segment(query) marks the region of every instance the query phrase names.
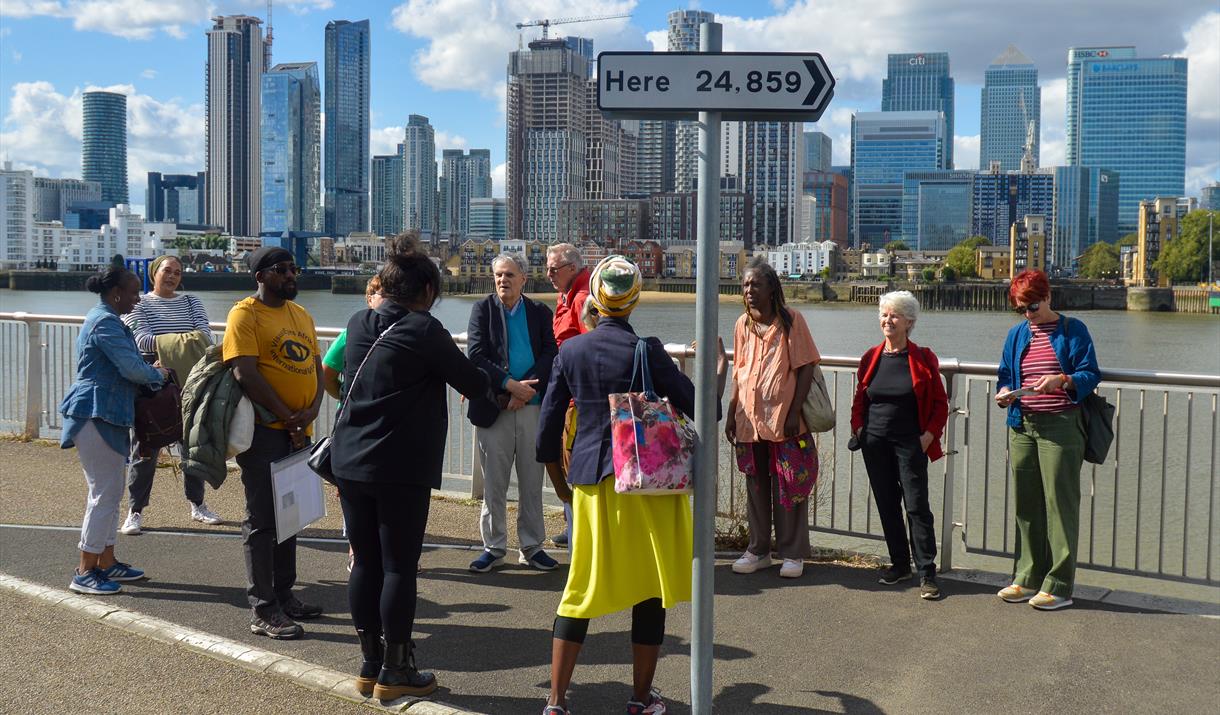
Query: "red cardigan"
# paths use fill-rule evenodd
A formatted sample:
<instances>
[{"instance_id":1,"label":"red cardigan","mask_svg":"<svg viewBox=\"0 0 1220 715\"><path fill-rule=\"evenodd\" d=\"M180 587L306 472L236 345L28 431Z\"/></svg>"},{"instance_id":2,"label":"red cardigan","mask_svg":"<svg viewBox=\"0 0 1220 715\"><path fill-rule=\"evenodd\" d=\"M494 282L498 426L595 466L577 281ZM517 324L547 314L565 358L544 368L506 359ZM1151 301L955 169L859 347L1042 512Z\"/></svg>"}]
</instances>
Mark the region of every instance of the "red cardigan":
<instances>
[{"instance_id":1,"label":"red cardigan","mask_svg":"<svg viewBox=\"0 0 1220 715\"><path fill-rule=\"evenodd\" d=\"M939 361L931 349L920 347L908 340L908 353L913 385L918 407L918 421L920 428L934 437L926 453L931 461L936 461L944 455L940 442L948 417L948 402L946 392L939 371ZM857 373L857 387L852 405L851 424L852 433L856 433L864 426L869 400L866 390L875 372L885 343L871 348L862 356Z\"/></svg>"}]
</instances>

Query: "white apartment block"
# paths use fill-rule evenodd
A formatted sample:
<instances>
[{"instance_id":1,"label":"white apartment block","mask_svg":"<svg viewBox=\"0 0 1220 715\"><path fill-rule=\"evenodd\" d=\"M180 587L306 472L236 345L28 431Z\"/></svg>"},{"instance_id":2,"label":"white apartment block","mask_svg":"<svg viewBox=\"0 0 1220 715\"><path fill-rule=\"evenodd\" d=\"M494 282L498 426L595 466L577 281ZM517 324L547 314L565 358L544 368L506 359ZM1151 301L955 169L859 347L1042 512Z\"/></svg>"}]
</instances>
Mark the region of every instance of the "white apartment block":
<instances>
[{"instance_id":1,"label":"white apartment block","mask_svg":"<svg viewBox=\"0 0 1220 715\"><path fill-rule=\"evenodd\" d=\"M0 173L0 210L3 214L0 224L0 267L11 269L29 268L33 261L29 255L29 236L34 223L35 201L36 203L33 172L28 170L13 170L10 162L5 162L3 169Z\"/></svg>"},{"instance_id":2,"label":"white apartment block","mask_svg":"<svg viewBox=\"0 0 1220 715\"><path fill-rule=\"evenodd\" d=\"M799 276L819 274L822 270L829 267L833 270L834 256L838 246L830 240L821 242L802 242L788 243L766 251L767 260L780 276Z\"/></svg>"}]
</instances>

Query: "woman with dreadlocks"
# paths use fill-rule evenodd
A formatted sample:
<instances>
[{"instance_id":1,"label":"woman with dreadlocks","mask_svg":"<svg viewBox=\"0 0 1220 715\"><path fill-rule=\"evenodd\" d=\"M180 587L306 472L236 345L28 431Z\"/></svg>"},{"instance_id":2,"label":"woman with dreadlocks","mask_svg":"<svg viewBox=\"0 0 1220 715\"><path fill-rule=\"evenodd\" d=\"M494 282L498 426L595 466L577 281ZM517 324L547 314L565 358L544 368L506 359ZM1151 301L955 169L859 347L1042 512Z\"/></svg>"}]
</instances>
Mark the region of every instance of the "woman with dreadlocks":
<instances>
[{"instance_id":1,"label":"woman with dreadlocks","mask_svg":"<svg viewBox=\"0 0 1220 715\"><path fill-rule=\"evenodd\" d=\"M779 576L793 579L803 574L804 559L809 556L808 499L817 477L818 461L815 442L801 414L820 355L802 315L786 306L778 274L761 256L749 261L741 278L745 311L736 323L734 333L733 389L726 421L726 437L735 447L739 468L746 474L749 542L746 552L732 565L734 573L748 574L771 566L773 523L775 532L774 547L783 561Z\"/></svg>"}]
</instances>

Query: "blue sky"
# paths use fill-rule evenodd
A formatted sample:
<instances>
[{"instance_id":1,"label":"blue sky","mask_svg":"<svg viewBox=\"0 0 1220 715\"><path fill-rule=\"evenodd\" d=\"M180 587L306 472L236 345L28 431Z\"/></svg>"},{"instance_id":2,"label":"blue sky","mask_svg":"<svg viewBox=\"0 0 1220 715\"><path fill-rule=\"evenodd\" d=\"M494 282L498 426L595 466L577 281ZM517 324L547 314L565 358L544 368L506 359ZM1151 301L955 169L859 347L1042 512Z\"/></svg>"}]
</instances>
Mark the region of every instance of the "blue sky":
<instances>
[{"instance_id":1,"label":"blue sky","mask_svg":"<svg viewBox=\"0 0 1220 715\"><path fill-rule=\"evenodd\" d=\"M274 61L323 61L324 26L331 19L371 20L373 153L391 153L409 113L426 114L438 131L438 148L490 148L495 166L504 162L503 81L507 53L517 46L519 20L630 13L631 18L555 27L553 33L594 37L596 49L664 49L667 12L678 8L711 10L724 25L725 50L820 51L839 81L834 101L818 127L832 136L836 163L847 163L851 112L878 109L887 52L949 51L956 82L956 158L960 169L975 166L978 157L979 91L985 65L1012 41L1038 65L1042 86L1042 165L1062 163L1065 58L1068 46L1134 44L1143 56L1170 54L1190 57L1187 184L1190 193L1220 177L1220 17L1214 0L1176 0L1150 13L1144 0L1028 0L1024 3L923 0L883 4L844 0L792 0L671 3L630 0L406 0L401 2L282 0L274 7ZM80 175L80 92L90 87L116 88L129 94L129 175L132 204L142 205L145 171L191 172L203 169L204 70L208 17L219 14L265 15L265 3L237 0L3 0L0 13L0 157L49 176ZM526 42L540 30L525 30Z\"/></svg>"}]
</instances>

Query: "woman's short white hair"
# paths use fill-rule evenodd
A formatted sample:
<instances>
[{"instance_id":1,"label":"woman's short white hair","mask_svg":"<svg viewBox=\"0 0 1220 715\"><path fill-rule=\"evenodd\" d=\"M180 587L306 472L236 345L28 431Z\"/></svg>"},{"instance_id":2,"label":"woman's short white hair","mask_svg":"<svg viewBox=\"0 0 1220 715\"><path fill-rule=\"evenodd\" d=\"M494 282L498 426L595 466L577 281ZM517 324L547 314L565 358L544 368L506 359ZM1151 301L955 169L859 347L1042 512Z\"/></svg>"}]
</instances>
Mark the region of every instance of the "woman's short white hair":
<instances>
[{"instance_id":1,"label":"woman's short white hair","mask_svg":"<svg viewBox=\"0 0 1220 715\"><path fill-rule=\"evenodd\" d=\"M888 307L897 312L910 321L913 325L918 318L920 307L918 299L910 291L901 290L884 293L879 300L879 312L883 311Z\"/></svg>"}]
</instances>

